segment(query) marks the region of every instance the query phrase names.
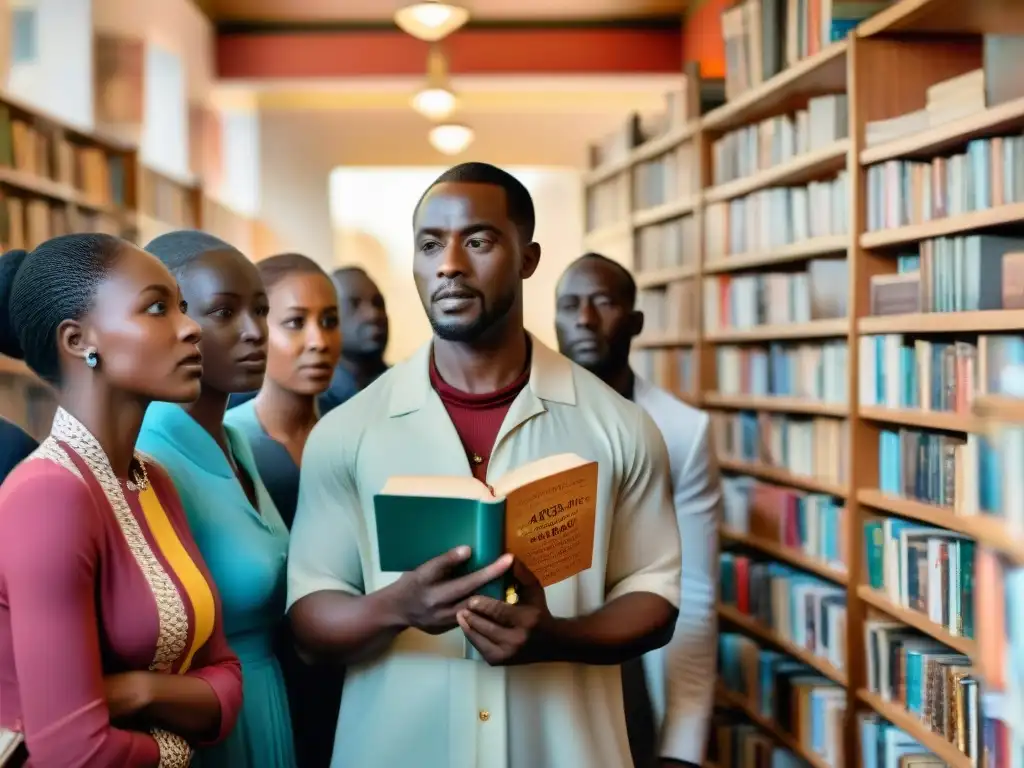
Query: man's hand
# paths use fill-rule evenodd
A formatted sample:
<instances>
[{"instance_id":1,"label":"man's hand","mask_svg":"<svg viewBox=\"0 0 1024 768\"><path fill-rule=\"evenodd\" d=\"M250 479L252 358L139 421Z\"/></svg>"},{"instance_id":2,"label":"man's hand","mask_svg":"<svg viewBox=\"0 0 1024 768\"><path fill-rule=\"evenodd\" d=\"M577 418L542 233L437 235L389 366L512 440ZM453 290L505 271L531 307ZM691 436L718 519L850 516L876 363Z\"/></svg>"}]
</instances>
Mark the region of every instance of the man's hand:
<instances>
[{"instance_id":1,"label":"man's hand","mask_svg":"<svg viewBox=\"0 0 1024 768\"><path fill-rule=\"evenodd\" d=\"M512 564L512 556L506 554L491 564L477 571L454 579L450 577L450 573L470 557L470 547L458 547L429 561L413 571L404 574L391 587L396 610L406 625L434 635L449 631L457 626L456 614L464 604L465 600L489 582L502 576Z\"/></svg>"},{"instance_id":2,"label":"man's hand","mask_svg":"<svg viewBox=\"0 0 1024 768\"><path fill-rule=\"evenodd\" d=\"M487 662L493 666L524 664L543 660L546 639L550 637L553 620L547 606L544 591L534 575L519 560L513 565L513 574L518 584L519 601L515 605L480 596L471 597L466 607L457 613L458 622L466 636Z\"/></svg>"}]
</instances>

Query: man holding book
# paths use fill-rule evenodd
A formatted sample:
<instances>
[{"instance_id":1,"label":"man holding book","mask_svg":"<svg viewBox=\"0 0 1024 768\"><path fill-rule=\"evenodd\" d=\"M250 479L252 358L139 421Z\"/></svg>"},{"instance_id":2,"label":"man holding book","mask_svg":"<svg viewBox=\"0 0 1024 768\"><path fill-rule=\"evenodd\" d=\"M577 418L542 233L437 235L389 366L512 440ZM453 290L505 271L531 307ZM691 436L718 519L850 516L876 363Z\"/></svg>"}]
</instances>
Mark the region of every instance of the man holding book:
<instances>
[{"instance_id":1,"label":"man holding book","mask_svg":"<svg viewBox=\"0 0 1024 768\"><path fill-rule=\"evenodd\" d=\"M534 768L562 766L621 768L631 765L618 665L669 641L679 599L680 545L672 509L666 447L651 418L585 371L524 332L522 286L539 265L540 247L533 242L534 210L528 191L512 176L490 165L470 162L448 170L426 191L414 214L416 284L434 331L432 341L319 422L307 444L289 559L289 616L305 651L350 664L336 734L332 768ZM380 566L387 523L374 498L402 477L407 490L418 478L449 479L447 495L421 491L433 503L437 496L495 496L508 484L505 514L511 516L514 490L526 468L566 462L580 472L578 499L547 505L532 515L536 522L581 511L576 529L592 539L586 565L567 569L568 579L544 573L545 589L521 561L490 547L483 568L465 568L490 540L478 530L474 540L449 542L451 549L405 573L383 572ZM424 502L424 523L408 537L444 540L445 519ZM489 586L509 577L514 588L503 601ZM510 550L513 537L532 527L503 534ZM561 481L543 492L560 492Z\"/></svg>"},{"instance_id":2,"label":"man holding book","mask_svg":"<svg viewBox=\"0 0 1024 768\"><path fill-rule=\"evenodd\" d=\"M682 544L682 577L680 610L673 639L666 647L646 654L642 665L635 660L623 665L623 682L631 747L636 767L702 764L713 705L717 636L715 607L718 541L717 533L722 497L719 475L710 443L708 416L634 374L629 362L631 343L643 328L643 314L635 308L637 289L634 279L623 266L599 254L589 253L572 263L561 276L556 291L556 331L561 352L603 379L609 386L647 411L661 430L668 447L676 513Z\"/></svg>"}]
</instances>

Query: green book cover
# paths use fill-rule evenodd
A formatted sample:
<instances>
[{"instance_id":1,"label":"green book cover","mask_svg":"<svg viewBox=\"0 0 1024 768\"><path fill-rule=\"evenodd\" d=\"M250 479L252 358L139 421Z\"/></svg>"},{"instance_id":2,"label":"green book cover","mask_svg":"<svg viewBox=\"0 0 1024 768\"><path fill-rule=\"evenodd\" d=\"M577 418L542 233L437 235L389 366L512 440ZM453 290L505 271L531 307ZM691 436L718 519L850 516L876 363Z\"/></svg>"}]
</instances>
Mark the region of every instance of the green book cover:
<instances>
[{"instance_id":1,"label":"green book cover","mask_svg":"<svg viewBox=\"0 0 1024 768\"><path fill-rule=\"evenodd\" d=\"M424 563L458 546L470 546L471 558L453 575L458 576L480 569L498 559L505 551L505 500L493 499L378 494L375 498L375 507L381 571L401 572L414 570ZM506 584L498 580L485 586L480 593L499 600L504 600Z\"/></svg>"}]
</instances>

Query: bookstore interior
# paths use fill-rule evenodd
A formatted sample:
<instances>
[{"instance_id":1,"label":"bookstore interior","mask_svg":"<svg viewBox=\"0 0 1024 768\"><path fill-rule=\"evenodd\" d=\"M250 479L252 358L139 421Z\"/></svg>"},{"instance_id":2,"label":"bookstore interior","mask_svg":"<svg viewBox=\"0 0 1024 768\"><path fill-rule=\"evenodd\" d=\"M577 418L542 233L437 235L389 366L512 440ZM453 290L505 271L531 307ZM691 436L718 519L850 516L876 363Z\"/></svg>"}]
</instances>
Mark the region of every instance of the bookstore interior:
<instances>
[{"instance_id":1,"label":"bookstore interior","mask_svg":"<svg viewBox=\"0 0 1024 768\"><path fill-rule=\"evenodd\" d=\"M726 498L721 528L718 683L707 762L720 766L1002 767L1024 765L1024 296L1024 1L1019 0L748 0L734 4L721 16L726 65L725 81L705 82L688 70L660 115L639 115L591 146L586 177L586 247L633 265L647 322L634 352L637 370L711 414Z\"/></svg>"},{"instance_id":2,"label":"bookstore interior","mask_svg":"<svg viewBox=\"0 0 1024 768\"><path fill-rule=\"evenodd\" d=\"M616 133L593 142L584 178L586 247L633 265L647 322L634 351L637 371L711 414L725 494L720 540L719 671L707 763L710 767L1024 767L1024 0L745 0L731 4L721 18L726 66L725 80L703 80L697 67L686 67L660 115L633 115ZM201 186L143 168L133 146L63 125L0 95L0 217L7 248L35 243L59 231L105 231L143 242L168 229L198 226L235 243L249 224L205 195ZM53 408L44 395L3 391L2 396L39 404L28 425L41 432Z\"/></svg>"}]
</instances>

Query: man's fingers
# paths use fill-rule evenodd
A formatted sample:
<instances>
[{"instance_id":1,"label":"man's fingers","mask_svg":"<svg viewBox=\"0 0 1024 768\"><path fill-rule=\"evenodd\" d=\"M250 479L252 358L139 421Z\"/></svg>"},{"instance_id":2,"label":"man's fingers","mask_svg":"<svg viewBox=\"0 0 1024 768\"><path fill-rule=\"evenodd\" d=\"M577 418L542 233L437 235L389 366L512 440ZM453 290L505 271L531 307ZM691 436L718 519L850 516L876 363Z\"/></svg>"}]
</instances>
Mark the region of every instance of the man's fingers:
<instances>
[{"instance_id":1,"label":"man's fingers","mask_svg":"<svg viewBox=\"0 0 1024 768\"><path fill-rule=\"evenodd\" d=\"M483 596L473 596L467 603L467 607L474 614L484 617L494 623L507 627L515 626L514 617L514 606Z\"/></svg>"},{"instance_id":2,"label":"man's fingers","mask_svg":"<svg viewBox=\"0 0 1024 768\"><path fill-rule=\"evenodd\" d=\"M455 603L475 592L486 584L502 576L512 565L513 559L511 555L505 554L493 563L479 570L452 580L445 584L438 586L438 595L440 603Z\"/></svg>"},{"instance_id":3,"label":"man's fingers","mask_svg":"<svg viewBox=\"0 0 1024 768\"><path fill-rule=\"evenodd\" d=\"M538 579L522 560L515 559L512 572L515 579L520 585L529 588L541 588L540 583Z\"/></svg>"},{"instance_id":4,"label":"man's fingers","mask_svg":"<svg viewBox=\"0 0 1024 768\"><path fill-rule=\"evenodd\" d=\"M493 660L504 658L504 653L500 645L476 629L471 622L471 616L469 611L460 611L457 616L458 623L465 636L486 659ZM477 616L477 621L481 620Z\"/></svg>"},{"instance_id":5,"label":"man's fingers","mask_svg":"<svg viewBox=\"0 0 1024 768\"><path fill-rule=\"evenodd\" d=\"M432 583L442 580L446 574L463 563L469 558L471 551L468 546L458 546L426 562L417 570L422 578L426 583Z\"/></svg>"},{"instance_id":6,"label":"man's fingers","mask_svg":"<svg viewBox=\"0 0 1024 768\"><path fill-rule=\"evenodd\" d=\"M462 616L471 629L498 645L510 645L515 643L515 630L508 625L503 624L486 615L479 613L473 609L460 611L458 615Z\"/></svg>"}]
</instances>

